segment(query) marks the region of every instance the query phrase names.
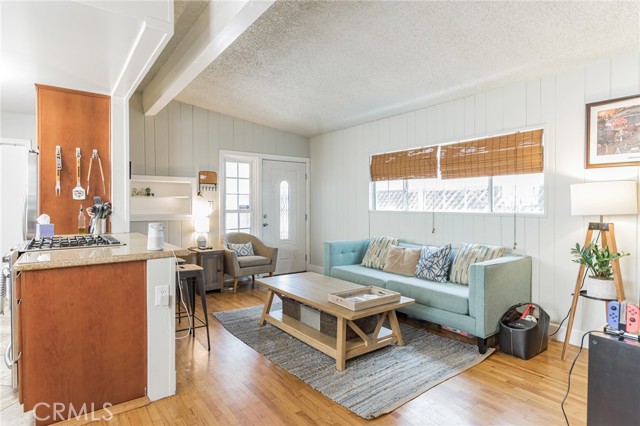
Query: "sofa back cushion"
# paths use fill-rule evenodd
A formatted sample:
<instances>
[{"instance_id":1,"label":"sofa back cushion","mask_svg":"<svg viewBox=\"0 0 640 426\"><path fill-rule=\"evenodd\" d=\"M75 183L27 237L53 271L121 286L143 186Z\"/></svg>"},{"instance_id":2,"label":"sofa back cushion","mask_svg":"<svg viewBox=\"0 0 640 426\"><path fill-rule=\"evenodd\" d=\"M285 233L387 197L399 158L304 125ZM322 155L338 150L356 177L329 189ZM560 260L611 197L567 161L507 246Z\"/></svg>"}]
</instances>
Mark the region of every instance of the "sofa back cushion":
<instances>
[{"instance_id":1,"label":"sofa back cushion","mask_svg":"<svg viewBox=\"0 0 640 426\"><path fill-rule=\"evenodd\" d=\"M385 264L388 248L390 244L397 245L399 239L390 237L381 237L372 237L361 264L363 266L378 269L383 269Z\"/></svg>"},{"instance_id":2,"label":"sofa back cushion","mask_svg":"<svg viewBox=\"0 0 640 426\"><path fill-rule=\"evenodd\" d=\"M383 271L393 273L395 273L407 276L415 276L416 267L421 250L420 248L411 248L399 247L394 245L390 245L387 251L387 254Z\"/></svg>"},{"instance_id":3,"label":"sofa back cushion","mask_svg":"<svg viewBox=\"0 0 640 426\"><path fill-rule=\"evenodd\" d=\"M450 282L468 285L469 283L469 268L471 264L498 258L503 256L505 247L463 243L459 249L451 267Z\"/></svg>"},{"instance_id":4,"label":"sofa back cushion","mask_svg":"<svg viewBox=\"0 0 640 426\"><path fill-rule=\"evenodd\" d=\"M421 251L419 260L415 269L415 277L437 282L448 282L449 271L451 260L450 256L451 250L451 244L447 244L441 247L424 246Z\"/></svg>"}]
</instances>

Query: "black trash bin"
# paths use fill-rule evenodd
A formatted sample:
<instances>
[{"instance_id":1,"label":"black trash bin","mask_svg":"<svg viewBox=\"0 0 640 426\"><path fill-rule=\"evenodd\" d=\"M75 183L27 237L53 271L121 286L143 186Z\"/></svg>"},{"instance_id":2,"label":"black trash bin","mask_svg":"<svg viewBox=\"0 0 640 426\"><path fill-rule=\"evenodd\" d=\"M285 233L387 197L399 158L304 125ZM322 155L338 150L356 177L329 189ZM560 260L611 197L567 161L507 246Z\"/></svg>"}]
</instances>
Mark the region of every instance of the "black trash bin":
<instances>
[{"instance_id":1,"label":"black trash bin","mask_svg":"<svg viewBox=\"0 0 640 426\"><path fill-rule=\"evenodd\" d=\"M499 340L501 352L508 354L527 360L546 350L548 346L549 328L550 317L540 306L534 303L523 303L512 306L503 316L500 322L500 335ZM529 304L535 307L533 316L537 318L537 322L533 322L520 319Z\"/></svg>"}]
</instances>

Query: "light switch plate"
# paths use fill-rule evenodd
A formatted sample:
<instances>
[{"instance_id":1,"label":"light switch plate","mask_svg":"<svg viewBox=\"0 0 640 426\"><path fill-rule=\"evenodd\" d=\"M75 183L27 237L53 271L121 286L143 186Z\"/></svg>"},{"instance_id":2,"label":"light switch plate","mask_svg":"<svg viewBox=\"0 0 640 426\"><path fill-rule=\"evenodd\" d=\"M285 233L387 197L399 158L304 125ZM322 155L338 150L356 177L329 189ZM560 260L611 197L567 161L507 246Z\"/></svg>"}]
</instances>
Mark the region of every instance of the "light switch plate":
<instances>
[{"instance_id":1,"label":"light switch plate","mask_svg":"<svg viewBox=\"0 0 640 426\"><path fill-rule=\"evenodd\" d=\"M161 285L163 286L159 286L155 287L155 306L169 306L169 286L165 285Z\"/></svg>"}]
</instances>

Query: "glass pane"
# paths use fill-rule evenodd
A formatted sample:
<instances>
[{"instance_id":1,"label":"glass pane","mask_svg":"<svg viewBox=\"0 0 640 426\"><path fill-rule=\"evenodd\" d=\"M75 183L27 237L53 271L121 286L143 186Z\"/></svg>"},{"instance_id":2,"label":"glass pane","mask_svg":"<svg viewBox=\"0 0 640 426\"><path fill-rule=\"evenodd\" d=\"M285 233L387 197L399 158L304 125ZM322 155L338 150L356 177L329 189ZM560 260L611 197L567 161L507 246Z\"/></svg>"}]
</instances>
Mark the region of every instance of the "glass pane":
<instances>
[{"instance_id":1,"label":"glass pane","mask_svg":"<svg viewBox=\"0 0 640 426\"><path fill-rule=\"evenodd\" d=\"M511 212L515 211L525 213L544 213L544 174L539 174L533 174L513 176L499 176L493 178L493 208L495 212Z\"/></svg>"},{"instance_id":2,"label":"glass pane","mask_svg":"<svg viewBox=\"0 0 640 426\"><path fill-rule=\"evenodd\" d=\"M225 228L226 226L227 231L231 229L238 228L238 214L236 213L226 213Z\"/></svg>"},{"instance_id":3,"label":"glass pane","mask_svg":"<svg viewBox=\"0 0 640 426\"><path fill-rule=\"evenodd\" d=\"M238 232L251 233L251 232L250 228L242 228L238 229Z\"/></svg>"},{"instance_id":4,"label":"glass pane","mask_svg":"<svg viewBox=\"0 0 640 426\"><path fill-rule=\"evenodd\" d=\"M237 179L233 178L227 178L226 181L226 185L225 192L228 194L237 194L238 192L238 188Z\"/></svg>"},{"instance_id":5,"label":"glass pane","mask_svg":"<svg viewBox=\"0 0 640 426\"><path fill-rule=\"evenodd\" d=\"M242 228L246 228L251 226L251 213L240 213L238 214L239 218L239 226Z\"/></svg>"},{"instance_id":6,"label":"glass pane","mask_svg":"<svg viewBox=\"0 0 640 426\"><path fill-rule=\"evenodd\" d=\"M226 198L226 204L225 206L226 210L237 210L238 208L238 196L236 195L227 195Z\"/></svg>"},{"instance_id":7,"label":"glass pane","mask_svg":"<svg viewBox=\"0 0 640 426\"><path fill-rule=\"evenodd\" d=\"M375 183L375 206L376 210L389 210L394 211L403 210L404 206L404 191L402 187L402 181L381 181Z\"/></svg>"},{"instance_id":8,"label":"glass pane","mask_svg":"<svg viewBox=\"0 0 640 426\"><path fill-rule=\"evenodd\" d=\"M251 208L250 201L250 196L248 195L239 195L238 198L238 209L241 210L248 210Z\"/></svg>"},{"instance_id":9,"label":"glass pane","mask_svg":"<svg viewBox=\"0 0 640 426\"><path fill-rule=\"evenodd\" d=\"M237 177L238 175L238 163L234 162L227 162L226 165L226 176L229 177Z\"/></svg>"},{"instance_id":10,"label":"glass pane","mask_svg":"<svg viewBox=\"0 0 640 426\"><path fill-rule=\"evenodd\" d=\"M289 185L287 181L282 181L280 185L280 239L289 239Z\"/></svg>"},{"instance_id":11,"label":"glass pane","mask_svg":"<svg viewBox=\"0 0 640 426\"><path fill-rule=\"evenodd\" d=\"M248 179L238 179L238 193L241 194L250 194L250 180Z\"/></svg>"},{"instance_id":12,"label":"glass pane","mask_svg":"<svg viewBox=\"0 0 640 426\"><path fill-rule=\"evenodd\" d=\"M246 163L238 163L238 177L245 178L250 178L250 164Z\"/></svg>"}]
</instances>

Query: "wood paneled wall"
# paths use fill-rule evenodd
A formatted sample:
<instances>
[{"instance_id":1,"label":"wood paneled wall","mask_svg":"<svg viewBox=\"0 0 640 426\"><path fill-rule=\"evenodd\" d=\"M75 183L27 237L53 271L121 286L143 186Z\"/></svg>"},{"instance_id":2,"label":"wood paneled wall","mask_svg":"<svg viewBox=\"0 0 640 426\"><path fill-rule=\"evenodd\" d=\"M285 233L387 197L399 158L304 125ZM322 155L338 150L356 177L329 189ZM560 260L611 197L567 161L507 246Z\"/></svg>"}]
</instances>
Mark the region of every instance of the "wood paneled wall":
<instances>
[{"instance_id":1,"label":"wood paneled wall","mask_svg":"<svg viewBox=\"0 0 640 426\"><path fill-rule=\"evenodd\" d=\"M173 101L155 116L145 116L142 111L141 94L135 93L130 100L130 157L132 174L147 175L196 177L199 170L219 171L219 150L225 150L252 153L273 154L309 158L309 142L308 138L179 102ZM184 247L195 246L193 221L165 221L165 237L168 242ZM209 239L215 241L219 236L219 221L220 191L206 193L199 202L214 201L214 211L211 217L211 228ZM147 222L131 222L131 232L147 232Z\"/></svg>"},{"instance_id":2,"label":"wood paneled wall","mask_svg":"<svg viewBox=\"0 0 640 426\"><path fill-rule=\"evenodd\" d=\"M558 323L568 311L578 269L568 250L577 242L583 243L587 222L595 218L570 216L569 184L587 181L638 179L638 167L622 167L584 170L585 130L585 103L640 93L640 56L635 53L557 74L477 94L442 104L311 138L311 265L322 265L322 242L329 240L364 238L375 235L389 235L413 242L433 244L472 242L498 244L511 248L515 239L518 243L515 252L533 257L533 280L532 299L546 309ZM372 154L485 136L540 125L545 129L545 214L540 216L517 216L514 223L514 215L482 214L441 214L369 211L369 158ZM607 217L616 224L618 249L633 254L621 261L626 294L629 300L638 303L640 293L638 260L640 252L638 216ZM573 342L577 342L583 330L598 328L606 321L602 302L581 300L576 319Z\"/></svg>"},{"instance_id":3,"label":"wood paneled wall","mask_svg":"<svg viewBox=\"0 0 640 426\"><path fill-rule=\"evenodd\" d=\"M77 224L80 204L86 209L93 205L92 196L99 195L105 201L111 201L111 149L110 126L110 96L41 85L37 85L37 118L39 155L39 186L40 212L48 214L55 225L55 234L74 234L78 232ZM72 191L76 184L76 147L81 148L81 185L86 191L88 170L93 148L98 150L104 173L106 191L103 190L99 167L96 160L92 166L90 192L84 201L73 200ZM56 177L56 146L60 146L62 154L61 193L58 198L54 192ZM85 211L86 226L89 227L89 218Z\"/></svg>"}]
</instances>

